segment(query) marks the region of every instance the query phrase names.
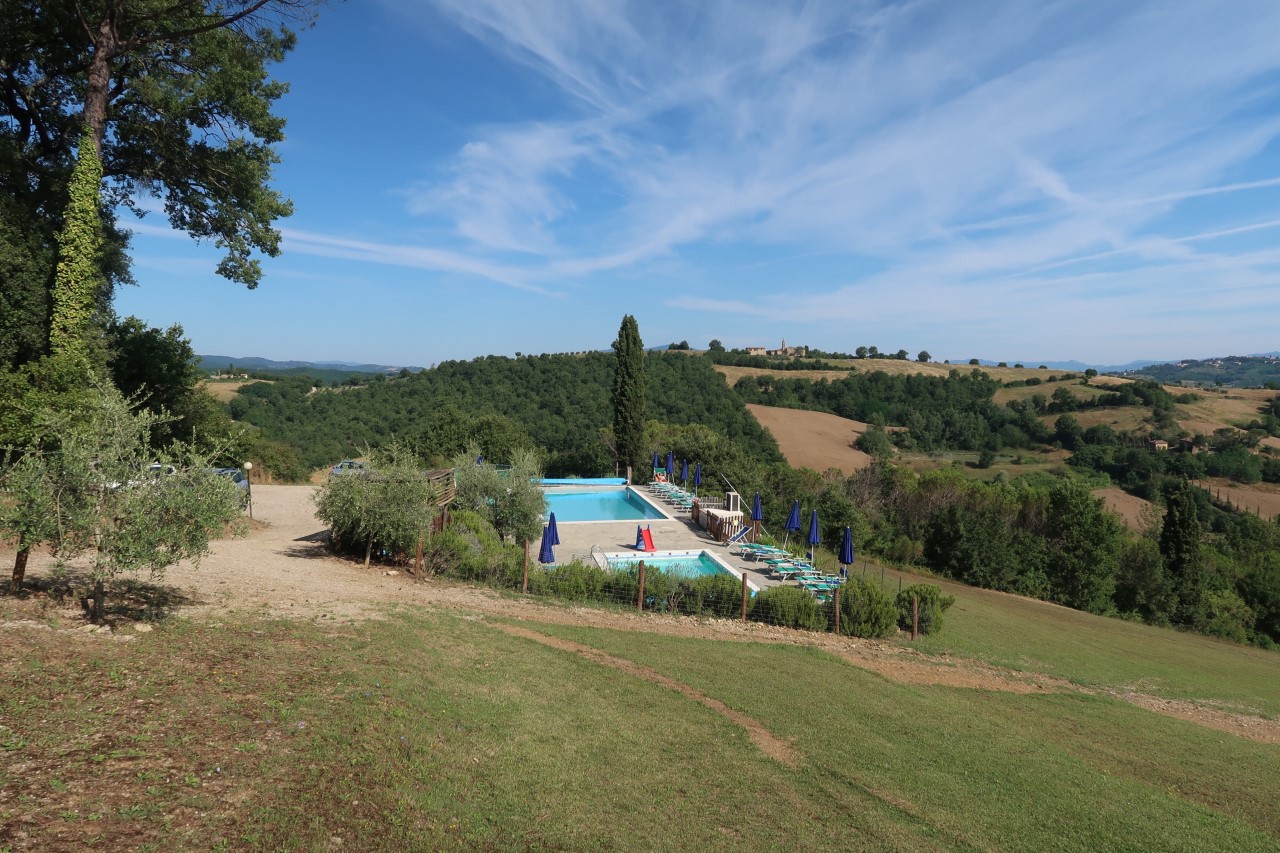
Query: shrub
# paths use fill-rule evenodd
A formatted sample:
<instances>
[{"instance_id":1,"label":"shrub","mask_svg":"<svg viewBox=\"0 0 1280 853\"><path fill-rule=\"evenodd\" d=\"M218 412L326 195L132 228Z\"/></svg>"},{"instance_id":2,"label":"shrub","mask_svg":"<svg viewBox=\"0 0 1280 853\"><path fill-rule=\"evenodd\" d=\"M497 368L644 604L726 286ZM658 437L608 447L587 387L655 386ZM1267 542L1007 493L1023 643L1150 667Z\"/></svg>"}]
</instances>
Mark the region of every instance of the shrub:
<instances>
[{"instance_id":1,"label":"shrub","mask_svg":"<svg viewBox=\"0 0 1280 853\"><path fill-rule=\"evenodd\" d=\"M685 614L728 618L741 616L741 580L722 574L717 574L681 581L683 595L678 609Z\"/></svg>"},{"instance_id":2,"label":"shrub","mask_svg":"<svg viewBox=\"0 0 1280 853\"><path fill-rule=\"evenodd\" d=\"M787 627L811 630L823 630L826 620L818 602L808 591L794 587L776 586L759 592L754 598L748 615L752 620Z\"/></svg>"},{"instance_id":3,"label":"shrub","mask_svg":"<svg viewBox=\"0 0 1280 853\"><path fill-rule=\"evenodd\" d=\"M892 600L878 583L867 578L855 576L846 581L839 589L840 619L840 630L842 634L867 638L881 638L894 633L897 613Z\"/></svg>"},{"instance_id":4,"label":"shrub","mask_svg":"<svg viewBox=\"0 0 1280 853\"><path fill-rule=\"evenodd\" d=\"M912 630L912 596L918 597L918 621L920 633L925 634L937 632L942 628L942 614L955 603L954 597L943 593L939 587L927 584L914 584L903 589L897 594L895 605L898 626L905 630Z\"/></svg>"},{"instance_id":5,"label":"shrub","mask_svg":"<svg viewBox=\"0 0 1280 853\"><path fill-rule=\"evenodd\" d=\"M547 595L573 601L599 601L604 599L606 587L613 573L604 571L597 566L575 561L547 569L531 570L529 578L529 591L534 594Z\"/></svg>"},{"instance_id":6,"label":"shrub","mask_svg":"<svg viewBox=\"0 0 1280 853\"><path fill-rule=\"evenodd\" d=\"M519 547L505 544L499 537L493 526L477 513L464 510L452 513L452 522L449 530L461 539L465 546L458 561L445 569L444 574L457 579L508 586L518 583L523 573L523 550Z\"/></svg>"}]
</instances>

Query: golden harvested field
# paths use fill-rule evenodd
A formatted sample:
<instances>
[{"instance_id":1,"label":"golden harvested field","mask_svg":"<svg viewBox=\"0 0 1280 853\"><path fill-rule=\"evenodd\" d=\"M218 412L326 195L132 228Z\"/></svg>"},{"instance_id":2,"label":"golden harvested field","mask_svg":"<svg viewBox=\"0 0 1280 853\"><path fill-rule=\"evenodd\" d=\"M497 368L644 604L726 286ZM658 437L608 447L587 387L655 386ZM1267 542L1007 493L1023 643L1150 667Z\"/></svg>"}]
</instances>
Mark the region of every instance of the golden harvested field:
<instances>
[{"instance_id":1,"label":"golden harvested field","mask_svg":"<svg viewBox=\"0 0 1280 853\"><path fill-rule=\"evenodd\" d=\"M269 382L269 380L247 380L243 381L228 381L206 382L202 385L213 397L221 402L228 402L235 397L241 387L258 382Z\"/></svg>"},{"instance_id":2,"label":"golden harvested field","mask_svg":"<svg viewBox=\"0 0 1280 853\"><path fill-rule=\"evenodd\" d=\"M806 379L815 381L821 379L833 380L843 378L848 375L848 371L787 371L725 365L716 365L715 369L724 375L728 384L732 387L738 380L745 376L770 376L778 378L789 378Z\"/></svg>"},{"instance_id":3,"label":"golden harvested field","mask_svg":"<svg viewBox=\"0 0 1280 853\"><path fill-rule=\"evenodd\" d=\"M1141 532L1147 528L1147 520L1154 513L1153 504L1141 498L1131 495L1116 487L1093 490L1092 494L1103 499L1109 509L1118 514L1130 529Z\"/></svg>"},{"instance_id":4,"label":"golden harvested field","mask_svg":"<svg viewBox=\"0 0 1280 853\"><path fill-rule=\"evenodd\" d=\"M1265 519L1273 519L1280 515L1280 484L1262 483L1246 485L1234 484L1227 478L1209 478L1196 482L1222 501L1228 500L1243 511L1256 513Z\"/></svg>"},{"instance_id":5,"label":"golden harvested field","mask_svg":"<svg viewBox=\"0 0 1280 853\"><path fill-rule=\"evenodd\" d=\"M922 363L908 360L886 359L831 360L830 363L846 369L832 370L784 370L724 365L716 365L716 369L725 375L730 386L743 376L768 376L811 379L836 379L844 377L849 372L872 372L879 371L892 375L906 375L913 374L946 377L952 369L963 372L982 371L1000 381L1025 380L1034 376L1046 381L1049 376L1061 376L1068 371L1030 368L1005 368L962 364ZM1120 377L1105 377L1107 384L1123 384L1133 380ZM1048 394L1058 385L1050 384Z\"/></svg>"},{"instance_id":6,"label":"golden harvested field","mask_svg":"<svg viewBox=\"0 0 1280 853\"><path fill-rule=\"evenodd\" d=\"M975 366L967 364L945 364L936 362L922 363L908 360L886 359L857 359L849 361L831 362L858 372L874 372L879 370L892 375L913 374L947 376L952 369L962 372L981 371L1000 381L1024 380L1035 377L1045 380L1052 375L1060 376L1069 371L1048 369L983 366ZM1116 379L1115 381L1130 381Z\"/></svg>"},{"instance_id":7,"label":"golden harvested field","mask_svg":"<svg viewBox=\"0 0 1280 853\"><path fill-rule=\"evenodd\" d=\"M1151 409L1141 406L1131 407L1114 407L1083 410L1071 413L1083 428L1099 425L1109 425L1118 432L1127 432L1144 427L1144 422L1151 414ZM1051 427L1061 415L1053 414L1040 417L1041 421Z\"/></svg>"},{"instance_id":8,"label":"golden harvested field","mask_svg":"<svg viewBox=\"0 0 1280 853\"><path fill-rule=\"evenodd\" d=\"M1049 399L1058 388L1065 388L1078 400L1090 400L1114 390L1118 383L1105 385L1081 385L1077 379L1072 381L1047 383L1031 386L1024 386L998 389L993 396L993 401L1000 406L1012 400L1026 400L1038 393Z\"/></svg>"},{"instance_id":9,"label":"golden harvested field","mask_svg":"<svg viewBox=\"0 0 1280 853\"><path fill-rule=\"evenodd\" d=\"M1032 451L1008 449L997 453L995 462L987 468L976 468L979 453L963 451L951 451L922 454L900 455L897 461L918 474L950 467L957 467L967 477L974 480L991 481L1002 473L1007 480L1037 472L1058 474L1071 454L1064 450L1049 449L1042 451Z\"/></svg>"},{"instance_id":10,"label":"golden harvested field","mask_svg":"<svg viewBox=\"0 0 1280 853\"><path fill-rule=\"evenodd\" d=\"M748 404L747 408L766 429L773 435L789 464L795 467L806 467L821 472L833 467L850 474L871 464L872 457L853 447L852 443L868 426L864 423L821 412Z\"/></svg>"},{"instance_id":11,"label":"golden harvested field","mask_svg":"<svg viewBox=\"0 0 1280 853\"><path fill-rule=\"evenodd\" d=\"M1259 409L1277 394L1273 391L1246 389L1234 389L1224 395L1209 391L1199 391L1204 399L1188 404L1180 404L1175 410L1175 416L1185 430L1198 434L1211 434L1214 430L1246 423L1260 416ZM1185 389L1170 388L1171 393L1185 393Z\"/></svg>"}]
</instances>

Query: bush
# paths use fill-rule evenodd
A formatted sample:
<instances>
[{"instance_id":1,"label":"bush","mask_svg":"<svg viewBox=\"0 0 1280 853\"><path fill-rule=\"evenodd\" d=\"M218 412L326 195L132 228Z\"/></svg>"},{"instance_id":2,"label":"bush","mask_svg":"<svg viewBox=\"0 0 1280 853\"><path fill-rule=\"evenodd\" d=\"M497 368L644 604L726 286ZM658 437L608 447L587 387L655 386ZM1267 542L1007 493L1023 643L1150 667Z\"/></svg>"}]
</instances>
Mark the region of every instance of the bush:
<instances>
[{"instance_id":1,"label":"bush","mask_svg":"<svg viewBox=\"0 0 1280 853\"><path fill-rule=\"evenodd\" d=\"M722 574L716 574L680 581L681 593L678 609L685 614L725 618L739 617L741 613L741 580Z\"/></svg>"},{"instance_id":2,"label":"bush","mask_svg":"<svg viewBox=\"0 0 1280 853\"><path fill-rule=\"evenodd\" d=\"M808 591L794 587L776 586L760 591L753 599L749 612L749 618L755 621L787 627L811 630L821 630L825 628L826 619L818 602Z\"/></svg>"},{"instance_id":3,"label":"bush","mask_svg":"<svg viewBox=\"0 0 1280 853\"><path fill-rule=\"evenodd\" d=\"M606 599L605 592L613 573L601 569L597 566L576 561L546 569L531 569L529 579L529 591L534 594L547 595L571 601L600 601Z\"/></svg>"},{"instance_id":4,"label":"bush","mask_svg":"<svg viewBox=\"0 0 1280 853\"><path fill-rule=\"evenodd\" d=\"M919 632L923 634L935 633L942 628L942 614L955 603L954 597L943 593L939 587L926 584L914 584L903 589L897 594L895 605L898 626L908 631L912 628L912 596L918 597L918 614Z\"/></svg>"},{"instance_id":5,"label":"bush","mask_svg":"<svg viewBox=\"0 0 1280 853\"><path fill-rule=\"evenodd\" d=\"M840 632L845 635L869 638L882 638L894 633L897 613L890 595L882 589L878 583L867 578L856 576L846 581L839 589L840 621Z\"/></svg>"}]
</instances>

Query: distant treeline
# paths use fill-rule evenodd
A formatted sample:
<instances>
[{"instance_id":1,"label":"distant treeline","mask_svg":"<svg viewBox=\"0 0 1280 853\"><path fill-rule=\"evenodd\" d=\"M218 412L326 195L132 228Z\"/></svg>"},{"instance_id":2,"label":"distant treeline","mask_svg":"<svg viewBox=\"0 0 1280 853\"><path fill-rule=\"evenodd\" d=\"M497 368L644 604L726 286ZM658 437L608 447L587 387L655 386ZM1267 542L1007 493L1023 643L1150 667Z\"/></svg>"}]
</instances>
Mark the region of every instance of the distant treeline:
<instances>
[{"instance_id":1,"label":"distant treeline","mask_svg":"<svg viewBox=\"0 0 1280 853\"><path fill-rule=\"evenodd\" d=\"M1221 358L1153 365L1142 368L1138 374L1155 381L1172 384L1193 383L1200 385L1222 385L1240 387L1257 387L1280 388L1280 358L1272 356L1230 356Z\"/></svg>"},{"instance_id":2,"label":"distant treeline","mask_svg":"<svg viewBox=\"0 0 1280 853\"><path fill-rule=\"evenodd\" d=\"M233 417L259 427L266 435L294 446L307 462L317 468L381 443L393 436L409 441L423 456L446 458L464 448L468 437L479 439L485 452L497 461L513 445L537 446L545 452L548 474L596 476L613 470L613 457L602 433L612 422L609 396L614 360L612 353L588 353L580 355L488 356L468 361L449 361L421 373L371 381L367 386L345 390L313 390L310 380L301 378L244 387L230 405ZM773 438L757 423L707 360L678 354L648 353L646 364L649 418L671 424L702 424L766 461L782 460Z\"/></svg>"}]
</instances>

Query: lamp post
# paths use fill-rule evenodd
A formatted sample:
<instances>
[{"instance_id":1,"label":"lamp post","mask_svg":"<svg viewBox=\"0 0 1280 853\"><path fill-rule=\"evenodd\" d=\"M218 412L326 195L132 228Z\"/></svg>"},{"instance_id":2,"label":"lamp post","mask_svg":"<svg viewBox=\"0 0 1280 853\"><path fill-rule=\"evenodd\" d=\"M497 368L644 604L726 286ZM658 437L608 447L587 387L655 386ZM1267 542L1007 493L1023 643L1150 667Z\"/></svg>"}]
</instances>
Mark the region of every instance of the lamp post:
<instances>
[{"instance_id":1,"label":"lamp post","mask_svg":"<svg viewBox=\"0 0 1280 853\"><path fill-rule=\"evenodd\" d=\"M248 503L248 510L250 519L253 520L252 484L251 479L251 472L253 467L252 462L246 461L243 466L246 475L246 479Z\"/></svg>"}]
</instances>

